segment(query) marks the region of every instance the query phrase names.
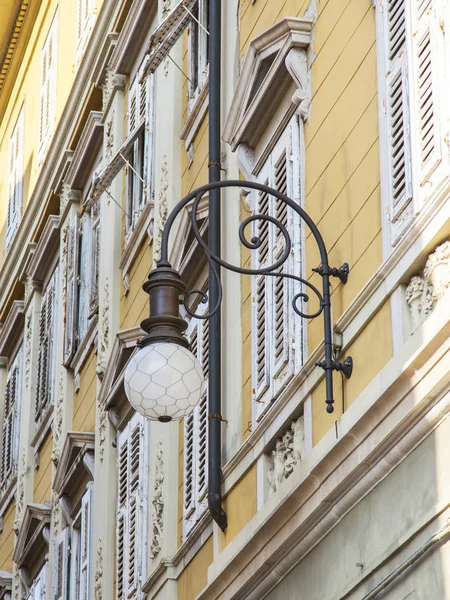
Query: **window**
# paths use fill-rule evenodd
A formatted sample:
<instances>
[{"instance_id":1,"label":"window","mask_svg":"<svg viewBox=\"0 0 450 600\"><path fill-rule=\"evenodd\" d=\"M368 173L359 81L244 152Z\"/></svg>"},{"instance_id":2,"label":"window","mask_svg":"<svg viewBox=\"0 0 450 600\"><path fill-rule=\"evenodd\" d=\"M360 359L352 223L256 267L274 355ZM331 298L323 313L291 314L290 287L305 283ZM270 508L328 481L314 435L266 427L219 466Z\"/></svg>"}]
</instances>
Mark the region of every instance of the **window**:
<instances>
[{"instance_id":1,"label":"window","mask_svg":"<svg viewBox=\"0 0 450 600\"><path fill-rule=\"evenodd\" d=\"M67 232L66 245L67 267L65 284L66 288L64 363L68 363L85 336L92 318L97 311L98 307L99 248L100 240L100 228L99 201L97 200L80 215L73 215Z\"/></svg>"},{"instance_id":2,"label":"window","mask_svg":"<svg viewBox=\"0 0 450 600\"><path fill-rule=\"evenodd\" d=\"M58 25L58 18L55 16L42 51L41 58L40 110L39 127L39 148L38 163L41 164L49 145L53 132L55 123L56 103L57 63Z\"/></svg>"},{"instance_id":3,"label":"window","mask_svg":"<svg viewBox=\"0 0 450 600\"><path fill-rule=\"evenodd\" d=\"M20 349L9 367L7 377L4 406L4 413L1 437L0 491L0 495L5 492L13 477L17 474L18 454L18 445L20 429L21 384L22 374L22 350Z\"/></svg>"},{"instance_id":4,"label":"window","mask_svg":"<svg viewBox=\"0 0 450 600\"><path fill-rule=\"evenodd\" d=\"M208 398L209 320L191 318L187 332L191 350L200 361L204 372L205 380L200 401L191 414L184 419L184 523L183 532L186 537L205 511L207 507L208 431ZM200 315L206 313L208 309L208 304L200 304L195 311Z\"/></svg>"},{"instance_id":5,"label":"window","mask_svg":"<svg viewBox=\"0 0 450 600\"><path fill-rule=\"evenodd\" d=\"M27 600L45 600L48 598L47 593L47 574L48 564L46 561L43 567L33 580L33 581L28 593Z\"/></svg>"},{"instance_id":6,"label":"window","mask_svg":"<svg viewBox=\"0 0 450 600\"><path fill-rule=\"evenodd\" d=\"M144 207L150 199L150 182L152 174L152 146L153 124L153 104L152 100L153 90L153 76L141 80L142 73L138 72L129 90L128 107L128 132L130 137L134 132L138 134L127 156L127 195L126 238L127 240L134 229Z\"/></svg>"},{"instance_id":7,"label":"window","mask_svg":"<svg viewBox=\"0 0 450 600\"><path fill-rule=\"evenodd\" d=\"M42 295L39 322L39 343L35 415L35 421L40 422L49 406L53 403L54 392L55 351L57 307L58 299L58 281L59 271L56 267Z\"/></svg>"},{"instance_id":8,"label":"window","mask_svg":"<svg viewBox=\"0 0 450 600\"><path fill-rule=\"evenodd\" d=\"M189 68L190 90L190 98L191 102L196 99L206 80L209 62L209 36L207 32L209 32L209 0L199 0L192 10L193 18L191 21L189 32Z\"/></svg>"},{"instance_id":9,"label":"window","mask_svg":"<svg viewBox=\"0 0 450 600\"><path fill-rule=\"evenodd\" d=\"M80 510L73 520L70 526L66 527L57 537L55 541L53 583L53 600L90 600L90 577L92 557L92 505L93 487L91 483L87 485L87 490L82 497Z\"/></svg>"},{"instance_id":10,"label":"window","mask_svg":"<svg viewBox=\"0 0 450 600\"><path fill-rule=\"evenodd\" d=\"M442 8L441 3L426 0L408 3L403 0L389 0L384 10L378 10L378 24L381 34L382 46L380 71L381 107L380 114L382 147L386 149L382 163L383 187L389 231L386 232L389 240L388 250L398 242L424 203L436 188L441 176L442 153L439 117L442 112L442 87L444 46Z\"/></svg>"},{"instance_id":11,"label":"window","mask_svg":"<svg viewBox=\"0 0 450 600\"><path fill-rule=\"evenodd\" d=\"M252 369L254 408L255 418L259 417L268 403L276 397L285 386L295 370L303 363L303 338L302 319L296 318L291 308L292 298L301 291L298 283L288 278L259 275L252 278ZM259 175L258 180L300 202L300 154L299 127L298 118L294 117L290 125L273 150ZM257 192L253 195L255 213L275 218L283 224L291 235L292 243L291 257L279 268L279 272L301 276L301 223L299 217L281 201L262 192ZM285 247L283 234L275 225L263 220L255 220L253 224L253 236L261 239L261 245L252 254L252 268L256 269L263 268L275 263L282 255Z\"/></svg>"},{"instance_id":12,"label":"window","mask_svg":"<svg viewBox=\"0 0 450 600\"><path fill-rule=\"evenodd\" d=\"M116 536L116 600L134 600L139 597L140 589L145 577L146 556L145 551L145 541L147 537L147 519L148 469L147 438L148 424L142 416L135 414L118 437L118 486Z\"/></svg>"},{"instance_id":13,"label":"window","mask_svg":"<svg viewBox=\"0 0 450 600\"><path fill-rule=\"evenodd\" d=\"M23 143L24 139L23 122L23 111L21 111L9 143L9 179L8 202L8 207L6 231L6 248L9 247L18 228L22 213L22 189L23 167Z\"/></svg>"},{"instance_id":14,"label":"window","mask_svg":"<svg viewBox=\"0 0 450 600\"><path fill-rule=\"evenodd\" d=\"M77 0L77 31L76 54L76 61L77 67L80 62L82 57L94 23L95 7L93 0Z\"/></svg>"}]
</instances>

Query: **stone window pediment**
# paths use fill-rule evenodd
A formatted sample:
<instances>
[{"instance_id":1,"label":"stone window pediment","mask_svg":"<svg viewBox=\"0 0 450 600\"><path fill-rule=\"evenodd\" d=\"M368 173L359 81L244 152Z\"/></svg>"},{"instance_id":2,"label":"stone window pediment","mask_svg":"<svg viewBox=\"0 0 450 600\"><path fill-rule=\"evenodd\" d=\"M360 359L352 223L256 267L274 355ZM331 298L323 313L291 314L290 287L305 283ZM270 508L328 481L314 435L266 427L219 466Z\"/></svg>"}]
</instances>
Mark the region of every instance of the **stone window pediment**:
<instances>
[{"instance_id":1,"label":"stone window pediment","mask_svg":"<svg viewBox=\"0 0 450 600\"><path fill-rule=\"evenodd\" d=\"M31 577L33 577L33 572L39 563L39 558L43 558L48 550L48 542L50 534L50 530L51 508L49 504L28 504L26 508L21 526L18 535L17 543L14 551L13 558L19 569L24 569L29 572Z\"/></svg>"},{"instance_id":2,"label":"stone window pediment","mask_svg":"<svg viewBox=\"0 0 450 600\"><path fill-rule=\"evenodd\" d=\"M86 485L89 481L93 480L94 470L95 434L91 432L68 432L61 454L61 457L56 472L53 486L54 490L59 497L66 496L72 501L74 507L77 503L78 497L84 493Z\"/></svg>"},{"instance_id":3,"label":"stone window pediment","mask_svg":"<svg viewBox=\"0 0 450 600\"><path fill-rule=\"evenodd\" d=\"M8 600L11 598L12 580L12 574L9 572L4 570L0 570L0 600Z\"/></svg>"},{"instance_id":4,"label":"stone window pediment","mask_svg":"<svg viewBox=\"0 0 450 600\"><path fill-rule=\"evenodd\" d=\"M252 40L247 53L228 116L223 137L229 142L234 152L241 143L253 149L276 113L280 113L278 117L277 128L281 130L296 110L305 118L308 112L311 94L308 76L307 50L311 42L312 20L304 18L296 18L286 17Z\"/></svg>"},{"instance_id":5,"label":"stone window pediment","mask_svg":"<svg viewBox=\"0 0 450 600\"><path fill-rule=\"evenodd\" d=\"M24 310L24 302L16 300L12 304L10 310L0 331L0 356L5 356L9 357L11 356L19 338L22 334L25 317Z\"/></svg>"}]
</instances>

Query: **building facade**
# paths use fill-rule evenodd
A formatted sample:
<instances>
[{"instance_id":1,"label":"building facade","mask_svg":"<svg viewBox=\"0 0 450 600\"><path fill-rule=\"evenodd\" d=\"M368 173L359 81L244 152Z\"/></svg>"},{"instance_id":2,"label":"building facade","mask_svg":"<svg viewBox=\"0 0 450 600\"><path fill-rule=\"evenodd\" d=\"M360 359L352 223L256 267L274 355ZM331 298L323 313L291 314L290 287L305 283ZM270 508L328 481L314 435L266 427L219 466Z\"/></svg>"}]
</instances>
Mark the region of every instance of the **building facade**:
<instances>
[{"instance_id":1,"label":"building facade","mask_svg":"<svg viewBox=\"0 0 450 600\"><path fill-rule=\"evenodd\" d=\"M450 193L449 108L450 88L449 5L443 0L228 0L222 3L222 177L264 183L293 199L310 215L324 237L332 266L351 265L347 284L334 279L331 299L335 357L353 356L354 370L350 380L334 373L335 412L326 413L324 373L315 364L323 358L321 319L301 319L291 307L316 312L314 294L305 305L301 284L289 277L249 277L223 270L222 494L229 525L223 533L208 513L208 423L209 325L203 317L209 306L192 293L187 338L205 373L205 385L199 405L183 422L151 423L135 413L124 394L124 371L142 333L139 323L148 316L148 298L141 286L160 257L162 229L170 211L183 196L208 181L209 0L86 0L34 2L7 0L0 9L0 600L44 600L220 600L370 600L443 600L450 597L450 469L449 465L450 355ZM291 233L292 249L280 272L320 284L318 250L310 231L285 204L243 185L222 191L222 244L225 261L247 268L262 268L277 261L285 248L281 232L269 220L253 219L246 230L247 239L260 239L254 250L238 242L239 223L256 213L278 220ZM195 240L189 203L175 224L169 257L190 290L208 291L208 264ZM195 219L201 236L208 238L208 198L200 203Z\"/></svg>"}]
</instances>

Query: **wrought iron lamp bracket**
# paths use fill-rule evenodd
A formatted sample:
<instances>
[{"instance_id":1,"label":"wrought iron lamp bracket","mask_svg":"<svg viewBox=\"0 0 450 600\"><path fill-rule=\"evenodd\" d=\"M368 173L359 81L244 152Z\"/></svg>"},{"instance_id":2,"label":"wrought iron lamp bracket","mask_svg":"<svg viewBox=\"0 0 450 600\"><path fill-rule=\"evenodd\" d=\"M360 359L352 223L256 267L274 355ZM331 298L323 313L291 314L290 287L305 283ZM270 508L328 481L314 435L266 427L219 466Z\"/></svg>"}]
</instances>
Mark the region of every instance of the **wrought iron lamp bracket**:
<instances>
[{"instance_id":1,"label":"wrought iron lamp bracket","mask_svg":"<svg viewBox=\"0 0 450 600\"><path fill-rule=\"evenodd\" d=\"M334 409L332 370L339 371L347 378L351 376L353 365L351 357L346 358L342 363L333 357L333 336L331 318L331 306L330 277L338 278L343 285L347 282L350 269L347 262L337 268L329 266L327 251L322 237L316 225L305 211L289 197L263 184L238 180L212 182L191 192L178 203L169 215L163 230L161 242L161 258L155 270L151 272L143 288L150 294L150 317L140 325L148 334L141 343L150 342L157 339L179 340L185 327L179 315L179 303L183 304L188 314L201 319L208 319L219 310L223 296L219 272L220 267L241 274L280 277L298 282L302 287L292 300L292 306L295 313L304 319L314 319L323 314L324 324L324 360L315 364L325 370L327 412L332 413ZM283 272L281 268L291 255L292 241L289 232L280 220L269 215L253 214L242 221L239 227L239 238L242 245L251 251L257 250L264 243L257 235L249 239L246 234L247 227L258 221L269 223L277 229L278 234L284 242L281 254L273 263L262 268L247 268L229 263L212 253L208 245L203 239L198 227L197 212L202 197L211 190L230 187L253 189L279 199L298 215L312 233L319 249L321 265L311 270L322 277L322 292L310 282L299 275ZM191 290L186 292L180 276L172 267L168 259L168 243L170 231L177 216L192 201L191 216L192 229L197 242L202 249L210 265L218 283L219 293L216 305L208 308L207 314L198 315L190 308L190 298L194 295L199 296L201 302L207 302L207 294L201 290ZM308 302L311 291L317 297L318 308L315 312L307 313L298 305L299 301Z\"/></svg>"}]
</instances>

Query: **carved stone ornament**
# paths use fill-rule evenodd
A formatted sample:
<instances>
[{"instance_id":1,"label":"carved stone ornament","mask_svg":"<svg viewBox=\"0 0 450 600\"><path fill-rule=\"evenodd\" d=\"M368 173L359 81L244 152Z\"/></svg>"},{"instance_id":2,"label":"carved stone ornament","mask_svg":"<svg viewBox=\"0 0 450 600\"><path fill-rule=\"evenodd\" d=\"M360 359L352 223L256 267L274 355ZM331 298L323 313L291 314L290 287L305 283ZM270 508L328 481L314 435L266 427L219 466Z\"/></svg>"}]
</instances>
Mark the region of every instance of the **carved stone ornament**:
<instances>
[{"instance_id":1,"label":"carved stone ornament","mask_svg":"<svg viewBox=\"0 0 450 600\"><path fill-rule=\"evenodd\" d=\"M104 284L103 307L101 313L100 334L100 338L98 355L96 371L99 377L102 378L105 372L107 364L107 355L109 343L109 278L106 276Z\"/></svg>"},{"instance_id":2,"label":"carved stone ornament","mask_svg":"<svg viewBox=\"0 0 450 600\"><path fill-rule=\"evenodd\" d=\"M62 304L64 308L64 326L66 319L66 312L65 308L67 295L67 279L68 257L68 240L69 222L64 227L62 231L62 255L61 259L62 281L62 287L61 294Z\"/></svg>"},{"instance_id":3,"label":"carved stone ornament","mask_svg":"<svg viewBox=\"0 0 450 600\"><path fill-rule=\"evenodd\" d=\"M103 463L104 457L106 436L106 432L107 418L106 412L103 406L99 406L98 411L99 409L99 454L100 462Z\"/></svg>"},{"instance_id":4,"label":"carved stone ornament","mask_svg":"<svg viewBox=\"0 0 450 600\"><path fill-rule=\"evenodd\" d=\"M106 124L105 130L106 134L105 147L105 156L107 163L111 159L114 151L114 130L113 126L114 122L115 111L113 110Z\"/></svg>"},{"instance_id":5,"label":"carved stone ornament","mask_svg":"<svg viewBox=\"0 0 450 600\"><path fill-rule=\"evenodd\" d=\"M102 600L102 591L103 569L102 539L99 537L97 544L97 550L96 565L94 579L94 600Z\"/></svg>"},{"instance_id":6,"label":"carved stone ornament","mask_svg":"<svg viewBox=\"0 0 450 600\"><path fill-rule=\"evenodd\" d=\"M150 556L153 560L161 550L161 546L163 527L163 512L164 508L163 493L164 470L162 442L159 441L157 451L154 484L154 492L152 504L152 537L150 545Z\"/></svg>"},{"instance_id":7,"label":"carved stone ornament","mask_svg":"<svg viewBox=\"0 0 450 600\"><path fill-rule=\"evenodd\" d=\"M304 432L304 418L303 416L298 419L293 421L282 437L278 438L275 445L275 450L273 450L271 455L268 472L269 490L269 496L278 490L282 482L291 475L302 461L305 455Z\"/></svg>"},{"instance_id":8,"label":"carved stone ornament","mask_svg":"<svg viewBox=\"0 0 450 600\"><path fill-rule=\"evenodd\" d=\"M311 87L309 81L307 58L307 55L304 49L295 47L290 50L285 59L285 64L287 69L297 86L297 88L292 97L292 103L299 107L299 113L304 120L307 118L310 105L310 93Z\"/></svg>"},{"instance_id":9,"label":"carved stone ornament","mask_svg":"<svg viewBox=\"0 0 450 600\"><path fill-rule=\"evenodd\" d=\"M14 572L13 597L13 600L21 600L22 598L22 588L19 570L16 566Z\"/></svg>"},{"instance_id":10,"label":"carved stone ornament","mask_svg":"<svg viewBox=\"0 0 450 600\"><path fill-rule=\"evenodd\" d=\"M25 363L24 367L25 377L25 385L28 390L29 385L31 366L31 351L32 329L32 315L28 314L26 318L25 335Z\"/></svg>"},{"instance_id":11,"label":"carved stone ornament","mask_svg":"<svg viewBox=\"0 0 450 600\"><path fill-rule=\"evenodd\" d=\"M62 185L62 189L60 197L60 214L61 216L64 212L66 207L70 199L70 187L65 181Z\"/></svg>"},{"instance_id":12,"label":"carved stone ornament","mask_svg":"<svg viewBox=\"0 0 450 600\"><path fill-rule=\"evenodd\" d=\"M411 315L412 332L414 332L426 319L435 307L438 302L447 294L450 288L450 241L446 241L435 249L429 256L422 274L413 276L410 281L405 291L405 296Z\"/></svg>"},{"instance_id":13,"label":"carved stone ornament","mask_svg":"<svg viewBox=\"0 0 450 600\"><path fill-rule=\"evenodd\" d=\"M27 305L29 300L30 299L33 292L33 281L32 276L28 275L25 282L24 297L24 301L25 305Z\"/></svg>"},{"instance_id":14,"label":"carved stone ornament","mask_svg":"<svg viewBox=\"0 0 450 600\"><path fill-rule=\"evenodd\" d=\"M53 490L52 497L52 523L53 537L59 533L59 529L61 518L60 520L61 514L61 508L59 502L58 495Z\"/></svg>"},{"instance_id":15,"label":"carved stone ornament","mask_svg":"<svg viewBox=\"0 0 450 600\"><path fill-rule=\"evenodd\" d=\"M162 19L165 19L169 14L171 10L171 0L163 0L162 13Z\"/></svg>"},{"instance_id":16,"label":"carved stone ornament","mask_svg":"<svg viewBox=\"0 0 450 600\"><path fill-rule=\"evenodd\" d=\"M20 527L24 511L24 504L25 478L27 473L26 456L26 451L23 447L20 461L20 465L18 471L17 485L16 496L16 509L15 520L13 526L15 533L18 534Z\"/></svg>"},{"instance_id":17,"label":"carved stone ornament","mask_svg":"<svg viewBox=\"0 0 450 600\"><path fill-rule=\"evenodd\" d=\"M54 414L52 426L53 440L53 446L51 458L52 462L57 466L61 455L62 437L63 415L64 391L64 386L63 373L61 371L59 383L59 394L55 401Z\"/></svg>"},{"instance_id":18,"label":"carved stone ornament","mask_svg":"<svg viewBox=\"0 0 450 600\"><path fill-rule=\"evenodd\" d=\"M111 99L112 95L116 89L123 89L125 84L125 76L115 73L111 67L106 67L104 82L102 87L103 91L103 111L106 111Z\"/></svg>"},{"instance_id":19,"label":"carved stone ornament","mask_svg":"<svg viewBox=\"0 0 450 600\"><path fill-rule=\"evenodd\" d=\"M154 229L154 244L153 257L156 262L161 258L161 239L164 226L167 219L168 212L167 197L167 193L169 185L168 169L167 156L164 154L162 158L161 173L161 186L159 194L157 212Z\"/></svg>"}]
</instances>

